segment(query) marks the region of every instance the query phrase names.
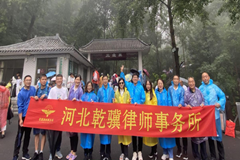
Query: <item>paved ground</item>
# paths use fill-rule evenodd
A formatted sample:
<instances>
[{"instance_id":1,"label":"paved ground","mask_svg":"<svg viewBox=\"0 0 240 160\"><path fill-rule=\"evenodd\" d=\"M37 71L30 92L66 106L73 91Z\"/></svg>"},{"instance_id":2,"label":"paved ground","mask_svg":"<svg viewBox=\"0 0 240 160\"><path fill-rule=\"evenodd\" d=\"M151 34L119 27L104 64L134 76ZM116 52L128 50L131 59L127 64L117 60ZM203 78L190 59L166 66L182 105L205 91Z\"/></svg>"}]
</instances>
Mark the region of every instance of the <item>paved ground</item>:
<instances>
[{"instance_id":1,"label":"paved ground","mask_svg":"<svg viewBox=\"0 0 240 160\"><path fill-rule=\"evenodd\" d=\"M11 160L12 158L14 142L17 130L17 117L15 116L12 121L12 124L7 127L6 137L4 139L0 139L0 160ZM236 138L235 139L230 137L224 136L223 135L223 139L226 155L226 160L240 160L240 140ZM117 140L117 136L113 136L112 143L112 159L114 160L118 160L121 152L120 147ZM66 133L63 133L63 139L61 149L65 160L65 156L69 153L70 149L70 144L69 139ZM99 160L99 146L100 148L99 140L99 136L96 136L94 145L93 160ZM32 134L30 143L29 152L30 155L33 156L34 150L34 137ZM143 148L143 152L144 160L149 160L148 155L150 152L150 148L145 146ZM77 160L79 160L83 159L83 150L80 146L80 142L79 145L77 153L78 157ZM44 160L48 160L49 153L48 144L47 144L44 150ZM193 157L190 148L190 138L189 140L189 160L193 160ZM160 146L158 144L158 148L159 158L161 154L162 156L162 150ZM132 147L130 144L129 151L129 155L132 155ZM176 149L175 147L174 153L176 153ZM208 156L209 154L209 149L208 151ZM20 156L19 155L20 159L21 155ZM175 160L177 159L176 157Z\"/></svg>"}]
</instances>

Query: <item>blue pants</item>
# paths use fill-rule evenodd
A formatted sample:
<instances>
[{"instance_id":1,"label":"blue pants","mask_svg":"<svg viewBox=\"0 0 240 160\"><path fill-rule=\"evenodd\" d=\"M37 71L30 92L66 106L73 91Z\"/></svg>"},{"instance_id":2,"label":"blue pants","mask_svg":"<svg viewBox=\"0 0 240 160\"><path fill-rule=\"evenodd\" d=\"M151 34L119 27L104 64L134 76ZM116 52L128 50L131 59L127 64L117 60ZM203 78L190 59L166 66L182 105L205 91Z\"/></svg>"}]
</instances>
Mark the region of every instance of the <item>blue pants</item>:
<instances>
[{"instance_id":1,"label":"blue pants","mask_svg":"<svg viewBox=\"0 0 240 160\"><path fill-rule=\"evenodd\" d=\"M163 154L169 155L169 158L173 158L173 148L163 148Z\"/></svg>"}]
</instances>

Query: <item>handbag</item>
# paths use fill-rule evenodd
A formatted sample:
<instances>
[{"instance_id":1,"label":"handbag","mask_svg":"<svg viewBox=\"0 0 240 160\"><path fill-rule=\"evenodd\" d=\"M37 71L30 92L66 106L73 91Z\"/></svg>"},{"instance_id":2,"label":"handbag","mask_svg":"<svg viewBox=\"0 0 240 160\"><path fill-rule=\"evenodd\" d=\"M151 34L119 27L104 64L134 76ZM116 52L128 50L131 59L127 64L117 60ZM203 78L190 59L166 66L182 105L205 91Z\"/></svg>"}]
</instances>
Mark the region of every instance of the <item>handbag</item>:
<instances>
[{"instance_id":1,"label":"handbag","mask_svg":"<svg viewBox=\"0 0 240 160\"><path fill-rule=\"evenodd\" d=\"M9 120L9 124L11 124L10 120L14 117L14 115L11 109L11 100L8 108L7 120Z\"/></svg>"},{"instance_id":2,"label":"handbag","mask_svg":"<svg viewBox=\"0 0 240 160\"><path fill-rule=\"evenodd\" d=\"M235 125L237 125L233 122L229 120L226 121L226 126L225 135L227 135L231 137L235 138Z\"/></svg>"}]
</instances>

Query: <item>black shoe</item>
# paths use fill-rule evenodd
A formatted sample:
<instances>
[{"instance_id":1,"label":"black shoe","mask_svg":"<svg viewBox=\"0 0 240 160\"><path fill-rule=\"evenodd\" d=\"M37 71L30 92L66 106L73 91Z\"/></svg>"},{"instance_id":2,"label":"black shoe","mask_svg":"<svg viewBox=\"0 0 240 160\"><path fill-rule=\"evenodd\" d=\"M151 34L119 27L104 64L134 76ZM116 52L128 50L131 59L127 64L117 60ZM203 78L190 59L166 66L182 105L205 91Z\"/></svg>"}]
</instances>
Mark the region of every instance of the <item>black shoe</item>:
<instances>
[{"instance_id":1,"label":"black shoe","mask_svg":"<svg viewBox=\"0 0 240 160\"><path fill-rule=\"evenodd\" d=\"M104 155L100 155L100 160L104 160L105 156Z\"/></svg>"},{"instance_id":2,"label":"black shoe","mask_svg":"<svg viewBox=\"0 0 240 160\"><path fill-rule=\"evenodd\" d=\"M183 160L188 160L187 150L184 150L183 153Z\"/></svg>"},{"instance_id":3,"label":"black shoe","mask_svg":"<svg viewBox=\"0 0 240 160\"><path fill-rule=\"evenodd\" d=\"M2 134L1 137L3 140L5 138L5 134Z\"/></svg>"},{"instance_id":4,"label":"black shoe","mask_svg":"<svg viewBox=\"0 0 240 160\"><path fill-rule=\"evenodd\" d=\"M110 160L112 160L111 156L107 156L106 158L105 156L105 159Z\"/></svg>"},{"instance_id":5,"label":"black shoe","mask_svg":"<svg viewBox=\"0 0 240 160\"><path fill-rule=\"evenodd\" d=\"M35 152L33 157L32 160L38 160L39 156L39 154Z\"/></svg>"},{"instance_id":6,"label":"black shoe","mask_svg":"<svg viewBox=\"0 0 240 160\"><path fill-rule=\"evenodd\" d=\"M153 160L158 160L158 155L156 154L154 154Z\"/></svg>"},{"instance_id":7,"label":"black shoe","mask_svg":"<svg viewBox=\"0 0 240 160\"><path fill-rule=\"evenodd\" d=\"M39 155L39 159L37 160L43 160L43 155L42 151Z\"/></svg>"},{"instance_id":8,"label":"black shoe","mask_svg":"<svg viewBox=\"0 0 240 160\"><path fill-rule=\"evenodd\" d=\"M155 153L150 153L149 156L150 159L154 159L155 160L155 158L156 158L158 153L157 152Z\"/></svg>"},{"instance_id":9,"label":"black shoe","mask_svg":"<svg viewBox=\"0 0 240 160\"><path fill-rule=\"evenodd\" d=\"M211 160L216 160L216 158L212 157L211 156Z\"/></svg>"},{"instance_id":10,"label":"black shoe","mask_svg":"<svg viewBox=\"0 0 240 160\"><path fill-rule=\"evenodd\" d=\"M22 158L24 160L31 160L31 156L30 158L29 154L25 154Z\"/></svg>"},{"instance_id":11,"label":"black shoe","mask_svg":"<svg viewBox=\"0 0 240 160\"><path fill-rule=\"evenodd\" d=\"M32 158L30 159L34 160L38 160L39 158L39 154L35 152Z\"/></svg>"},{"instance_id":12,"label":"black shoe","mask_svg":"<svg viewBox=\"0 0 240 160\"><path fill-rule=\"evenodd\" d=\"M178 150L176 156L177 158L181 158L182 154L181 150Z\"/></svg>"},{"instance_id":13,"label":"black shoe","mask_svg":"<svg viewBox=\"0 0 240 160\"><path fill-rule=\"evenodd\" d=\"M88 160L88 155L84 155L84 160Z\"/></svg>"},{"instance_id":14,"label":"black shoe","mask_svg":"<svg viewBox=\"0 0 240 160\"><path fill-rule=\"evenodd\" d=\"M13 159L14 160L18 160L18 156L14 156Z\"/></svg>"},{"instance_id":15,"label":"black shoe","mask_svg":"<svg viewBox=\"0 0 240 160\"><path fill-rule=\"evenodd\" d=\"M92 160L92 154L89 154L88 159L88 160Z\"/></svg>"},{"instance_id":16,"label":"black shoe","mask_svg":"<svg viewBox=\"0 0 240 160\"><path fill-rule=\"evenodd\" d=\"M153 153L151 153L147 156L151 159L154 157Z\"/></svg>"}]
</instances>

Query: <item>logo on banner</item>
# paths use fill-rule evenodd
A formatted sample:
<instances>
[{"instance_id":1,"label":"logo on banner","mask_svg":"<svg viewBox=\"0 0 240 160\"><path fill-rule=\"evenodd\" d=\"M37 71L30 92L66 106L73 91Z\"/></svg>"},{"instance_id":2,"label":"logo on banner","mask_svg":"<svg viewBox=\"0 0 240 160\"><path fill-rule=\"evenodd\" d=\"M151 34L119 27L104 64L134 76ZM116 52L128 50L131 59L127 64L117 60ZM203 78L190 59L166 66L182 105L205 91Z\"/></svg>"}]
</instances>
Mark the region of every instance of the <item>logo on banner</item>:
<instances>
[{"instance_id":1,"label":"logo on banner","mask_svg":"<svg viewBox=\"0 0 240 160\"><path fill-rule=\"evenodd\" d=\"M46 118L47 117L53 113L56 111L51 109L53 109L54 108L50 105L49 105L45 107L46 108L41 111L44 112L46 114Z\"/></svg>"},{"instance_id":2,"label":"logo on banner","mask_svg":"<svg viewBox=\"0 0 240 160\"><path fill-rule=\"evenodd\" d=\"M42 111L46 116L46 118L39 118L39 121L45 123L51 123L55 120L47 117L49 117L49 116L55 112L56 111L52 109L54 108L50 105L47 105L44 110L43 108Z\"/></svg>"}]
</instances>

